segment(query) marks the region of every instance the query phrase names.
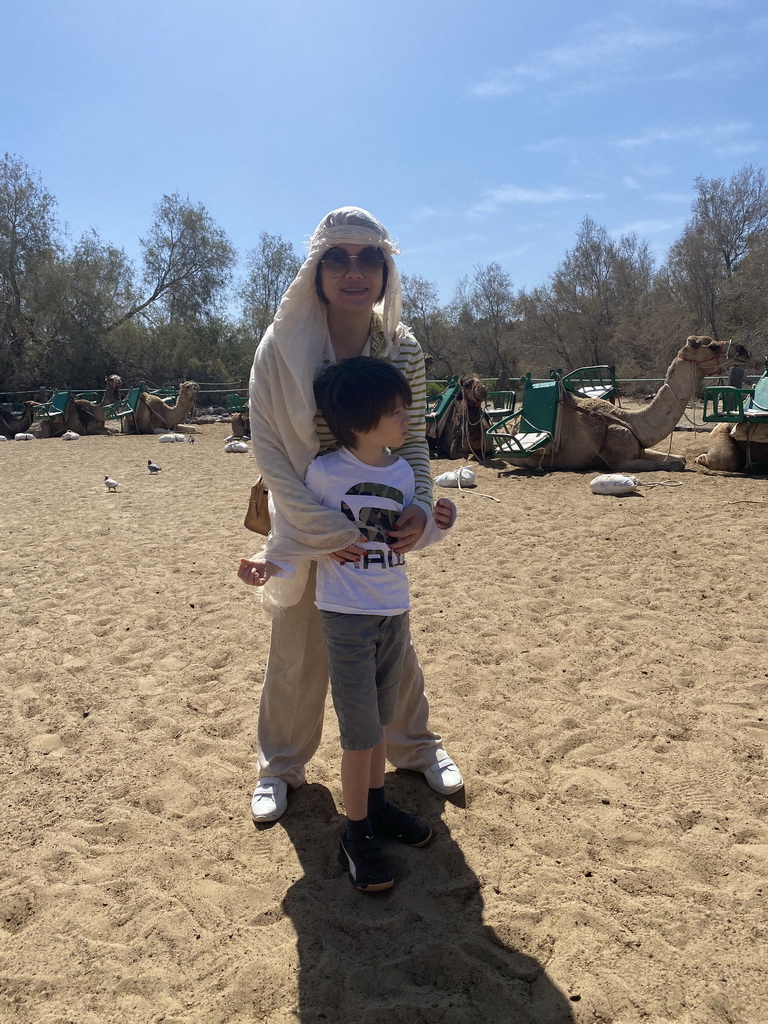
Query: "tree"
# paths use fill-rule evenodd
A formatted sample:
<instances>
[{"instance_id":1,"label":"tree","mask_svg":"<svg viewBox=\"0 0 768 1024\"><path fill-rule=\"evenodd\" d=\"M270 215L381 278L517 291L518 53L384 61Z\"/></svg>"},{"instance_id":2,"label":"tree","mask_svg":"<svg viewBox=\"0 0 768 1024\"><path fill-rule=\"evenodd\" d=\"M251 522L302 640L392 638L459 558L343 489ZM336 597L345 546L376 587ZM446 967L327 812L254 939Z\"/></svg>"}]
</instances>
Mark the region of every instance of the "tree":
<instances>
[{"instance_id":1,"label":"tree","mask_svg":"<svg viewBox=\"0 0 768 1024\"><path fill-rule=\"evenodd\" d=\"M768 231L768 184L763 170L747 164L728 179L697 177L694 181L696 197L692 206L692 215L681 236L670 249L667 261L669 282L672 292L692 322L692 329L709 332L716 338L739 328L744 314L740 307L745 294L737 280L742 262L747 260L751 251L761 247Z\"/></svg>"},{"instance_id":2,"label":"tree","mask_svg":"<svg viewBox=\"0 0 768 1024\"><path fill-rule=\"evenodd\" d=\"M525 322L521 332L526 350L537 355L541 374L558 367L568 370L585 365L615 365L623 359L635 364L648 358L641 327L653 304L654 264L647 244L631 233L614 242L607 230L586 216L580 226L574 247L568 251L548 284L520 297Z\"/></svg>"},{"instance_id":3,"label":"tree","mask_svg":"<svg viewBox=\"0 0 768 1024\"><path fill-rule=\"evenodd\" d=\"M281 236L261 232L258 246L246 254L248 275L240 291L245 322L258 343L273 319L283 295L302 265L302 261L289 242Z\"/></svg>"},{"instance_id":4,"label":"tree","mask_svg":"<svg viewBox=\"0 0 768 1024\"><path fill-rule=\"evenodd\" d=\"M133 303L106 329L111 330L128 320L145 313L158 302L163 311L165 323L173 320L188 321L215 312L217 300L230 279L237 256L225 232L216 225L202 204L194 204L175 194L164 196L155 209L155 218L148 233L140 242L143 252L143 280L150 292L145 297Z\"/></svg>"},{"instance_id":5,"label":"tree","mask_svg":"<svg viewBox=\"0 0 768 1024\"><path fill-rule=\"evenodd\" d=\"M507 272L495 261L487 265L476 265L471 279L465 278L458 283L452 307L453 318L464 363L462 370L470 369L489 377L512 374L516 360L512 340L516 317L516 307L511 280Z\"/></svg>"},{"instance_id":6,"label":"tree","mask_svg":"<svg viewBox=\"0 0 768 1024\"><path fill-rule=\"evenodd\" d=\"M28 344L40 340L33 292L41 290L41 276L59 255L60 248L54 198L20 158L6 153L0 162L0 352L6 370L22 358Z\"/></svg>"},{"instance_id":7,"label":"tree","mask_svg":"<svg viewBox=\"0 0 768 1024\"><path fill-rule=\"evenodd\" d=\"M401 275L402 295L403 302L402 315L403 320L413 331L425 354L432 356L432 362L427 376L438 378L452 374L454 332L445 312L439 305L437 289L433 283L418 275Z\"/></svg>"},{"instance_id":8,"label":"tree","mask_svg":"<svg viewBox=\"0 0 768 1024\"><path fill-rule=\"evenodd\" d=\"M122 250L102 241L95 232L88 232L68 250L61 241L54 214L55 199L17 158L6 156L0 165L0 268L2 291L0 320L0 372L13 383L43 377L60 383L97 377L120 369L115 360L128 349L143 348L146 340L142 332L121 330L130 322L188 325L197 328L214 315L237 256L225 233L215 225L203 206L175 196L163 196L147 236L140 240L143 250L143 282L148 291L141 297L134 282L134 269Z\"/></svg>"},{"instance_id":9,"label":"tree","mask_svg":"<svg viewBox=\"0 0 768 1024\"><path fill-rule=\"evenodd\" d=\"M768 185L765 172L750 165L746 165L728 179L707 179L700 175L694 180L697 196L693 205L693 226L702 232L708 246L719 254L725 276L730 278L754 241L768 230Z\"/></svg>"},{"instance_id":10,"label":"tree","mask_svg":"<svg viewBox=\"0 0 768 1024\"><path fill-rule=\"evenodd\" d=\"M766 355L765 340L768 335L768 295L765 290L768 277L768 231L750 245L750 250L740 262L732 278L725 282L722 295L722 302L727 318L727 337L737 337L759 360L762 370L762 360Z\"/></svg>"},{"instance_id":11,"label":"tree","mask_svg":"<svg viewBox=\"0 0 768 1024\"><path fill-rule=\"evenodd\" d=\"M724 275L720 254L703 225L694 221L687 224L681 236L670 248L667 259L667 268L671 290L678 303L692 316L690 329L709 333L717 339L719 332L719 312L721 287Z\"/></svg>"},{"instance_id":12,"label":"tree","mask_svg":"<svg viewBox=\"0 0 768 1024\"><path fill-rule=\"evenodd\" d=\"M135 299L133 267L123 251L101 240L95 230L84 234L50 269L46 304L40 303L38 320L42 333L47 340L45 355L41 358L38 368L53 379L69 382L91 380L101 381L105 375L116 371L117 367L108 342L113 323Z\"/></svg>"}]
</instances>

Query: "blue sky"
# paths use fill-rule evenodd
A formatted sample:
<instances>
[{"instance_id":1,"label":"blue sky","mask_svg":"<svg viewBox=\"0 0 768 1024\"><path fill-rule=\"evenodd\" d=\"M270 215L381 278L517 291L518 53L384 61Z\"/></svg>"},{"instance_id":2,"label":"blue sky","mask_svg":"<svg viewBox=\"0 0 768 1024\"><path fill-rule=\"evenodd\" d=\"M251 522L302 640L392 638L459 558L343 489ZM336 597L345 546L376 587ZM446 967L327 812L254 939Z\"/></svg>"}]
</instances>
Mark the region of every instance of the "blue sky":
<instances>
[{"instance_id":1,"label":"blue sky","mask_svg":"<svg viewBox=\"0 0 768 1024\"><path fill-rule=\"evenodd\" d=\"M643 3L487 0L392 0L384 4L302 0L23 0L3 12L5 46L0 94L0 148L23 158L58 200L58 214L75 238L90 227L134 258L160 196L176 191L205 206L242 255L256 244L261 231L282 234L299 248L326 211L354 203L375 212L401 244L400 270L432 280L447 303L458 280L479 264L499 262L519 289L544 283L573 243L586 214L615 236L634 230L661 261L689 217L695 176L727 177L746 163L768 167L766 61L768 14L757 0L649 0Z\"/></svg>"}]
</instances>

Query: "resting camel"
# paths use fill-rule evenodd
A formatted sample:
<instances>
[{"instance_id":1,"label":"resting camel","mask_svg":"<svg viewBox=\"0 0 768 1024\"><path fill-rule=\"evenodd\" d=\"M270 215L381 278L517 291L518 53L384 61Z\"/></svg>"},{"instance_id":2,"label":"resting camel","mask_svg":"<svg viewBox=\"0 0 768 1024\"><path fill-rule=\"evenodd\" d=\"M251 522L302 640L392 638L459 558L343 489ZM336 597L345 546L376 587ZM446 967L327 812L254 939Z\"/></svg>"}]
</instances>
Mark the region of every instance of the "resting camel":
<instances>
[{"instance_id":1,"label":"resting camel","mask_svg":"<svg viewBox=\"0 0 768 1024\"><path fill-rule=\"evenodd\" d=\"M13 416L11 412L0 410L0 434L9 439L14 438L16 433L26 433L34 420L34 411L37 403L33 401L25 401L23 404L23 411L21 416L17 417Z\"/></svg>"},{"instance_id":2,"label":"resting camel","mask_svg":"<svg viewBox=\"0 0 768 1024\"><path fill-rule=\"evenodd\" d=\"M749 466L759 467L762 473L768 464L768 430L765 424L740 422L738 423L719 423L715 425L710 434L706 453L697 456L693 462L712 470L734 473L744 473L747 469L747 449L749 449Z\"/></svg>"},{"instance_id":3,"label":"resting camel","mask_svg":"<svg viewBox=\"0 0 768 1024\"><path fill-rule=\"evenodd\" d=\"M726 361L727 343L713 340L710 336L690 336L669 365L664 383L646 407L635 411L615 407L605 400L578 397L567 391L561 391L562 402L556 438L551 445L514 464L532 468L552 468L568 470L591 469L630 472L685 469L685 457L656 450L652 447L671 434L705 375L720 374ZM739 345L730 357L731 361L744 363L750 358L745 348Z\"/></svg>"},{"instance_id":4,"label":"resting camel","mask_svg":"<svg viewBox=\"0 0 768 1024\"><path fill-rule=\"evenodd\" d=\"M763 474L768 466L768 414L763 411L768 407L768 360L766 360L766 371L755 386L752 398L746 404L747 412L743 420L733 423L718 423L710 433L706 453L697 456L694 462L711 470L735 473L753 470ZM733 373L728 385L739 387L743 386L743 378L732 385Z\"/></svg>"},{"instance_id":5,"label":"resting camel","mask_svg":"<svg viewBox=\"0 0 768 1024\"><path fill-rule=\"evenodd\" d=\"M122 381L118 375L113 374L105 378L105 391L101 401L97 404L86 399L74 398L74 409L79 421L79 426L72 426L68 428L82 434L108 433L106 425L105 408L119 401Z\"/></svg>"},{"instance_id":6,"label":"resting camel","mask_svg":"<svg viewBox=\"0 0 768 1024\"><path fill-rule=\"evenodd\" d=\"M488 390L483 380L473 372L462 376L459 381L459 391L446 416L445 422L437 440L439 446L450 460L472 455L480 462L492 451L492 443L485 433L491 427L491 422L483 407L483 403L487 397Z\"/></svg>"},{"instance_id":7,"label":"resting camel","mask_svg":"<svg viewBox=\"0 0 768 1024\"><path fill-rule=\"evenodd\" d=\"M119 392L122 381L120 377L114 374L105 378L105 391L100 403L95 403L87 399L70 397L63 413L42 421L37 428L40 438L59 437L68 431L72 431L82 435L89 434L109 433L106 427L105 407L119 400Z\"/></svg>"},{"instance_id":8,"label":"resting camel","mask_svg":"<svg viewBox=\"0 0 768 1024\"><path fill-rule=\"evenodd\" d=\"M194 410L199 389L199 385L193 381L186 381L179 384L179 392L175 404L169 406L158 396L143 392L140 397L134 415L122 417L124 432L143 434L164 433L174 430L188 418Z\"/></svg>"},{"instance_id":9,"label":"resting camel","mask_svg":"<svg viewBox=\"0 0 768 1024\"><path fill-rule=\"evenodd\" d=\"M246 411L232 413L231 422L231 426L232 434L237 438L250 437L250 426L249 413Z\"/></svg>"}]
</instances>

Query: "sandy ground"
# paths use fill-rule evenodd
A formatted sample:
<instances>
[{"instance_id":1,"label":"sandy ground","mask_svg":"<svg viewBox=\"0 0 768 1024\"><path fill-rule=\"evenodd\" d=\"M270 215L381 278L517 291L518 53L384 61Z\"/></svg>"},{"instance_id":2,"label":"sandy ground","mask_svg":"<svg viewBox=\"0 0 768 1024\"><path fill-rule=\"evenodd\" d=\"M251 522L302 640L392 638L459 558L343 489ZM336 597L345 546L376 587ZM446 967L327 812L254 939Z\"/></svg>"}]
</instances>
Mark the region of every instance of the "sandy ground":
<instances>
[{"instance_id":1,"label":"sandy ground","mask_svg":"<svg viewBox=\"0 0 768 1024\"><path fill-rule=\"evenodd\" d=\"M497 476L500 464L479 468L477 493L458 494L460 521L445 544L411 557L414 635L426 670L434 725L466 775L466 793L442 800L414 772L389 773L394 799L431 821L436 839L427 848L390 850L398 885L384 898L357 894L335 863L341 815L336 726L329 706L322 748L281 822L255 829L249 817L255 719L269 632L253 594L234 577L238 556L256 549L241 523L254 468L249 456L223 453L224 424L200 427L196 445L159 445L155 437L102 437L0 444L2 555L2 873L0 885L0 1020L38 1024L145 1022L400 1024L592 1024L763 1024L767 1020L765 887L768 870L766 480L679 473L680 487L647 487L627 498L593 496L589 473ZM705 447L701 435L675 434L674 449L694 456ZM105 492L105 473L121 482L116 494ZM149 456L164 469L150 478ZM652 472L643 484L671 478Z\"/></svg>"}]
</instances>

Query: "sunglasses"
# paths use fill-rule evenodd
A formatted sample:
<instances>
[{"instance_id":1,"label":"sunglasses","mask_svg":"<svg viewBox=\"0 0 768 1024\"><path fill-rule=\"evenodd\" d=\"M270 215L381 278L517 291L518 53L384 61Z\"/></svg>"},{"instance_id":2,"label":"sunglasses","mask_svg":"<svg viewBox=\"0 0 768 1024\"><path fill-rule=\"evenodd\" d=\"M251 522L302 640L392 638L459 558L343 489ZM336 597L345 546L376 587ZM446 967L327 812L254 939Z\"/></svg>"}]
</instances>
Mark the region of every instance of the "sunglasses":
<instances>
[{"instance_id":1,"label":"sunglasses","mask_svg":"<svg viewBox=\"0 0 768 1024\"><path fill-rule=\"evenodd\" d=\"M356 256L352 256L343 248L336 246L327 250L321 260L329 274L334 277L341 276L349 271L352 261L356 261L358 271L367 276L373 276L382 269L385 263L385 256L380 248L373 246L366 247Z\"/></svg>"}]
</instances>

